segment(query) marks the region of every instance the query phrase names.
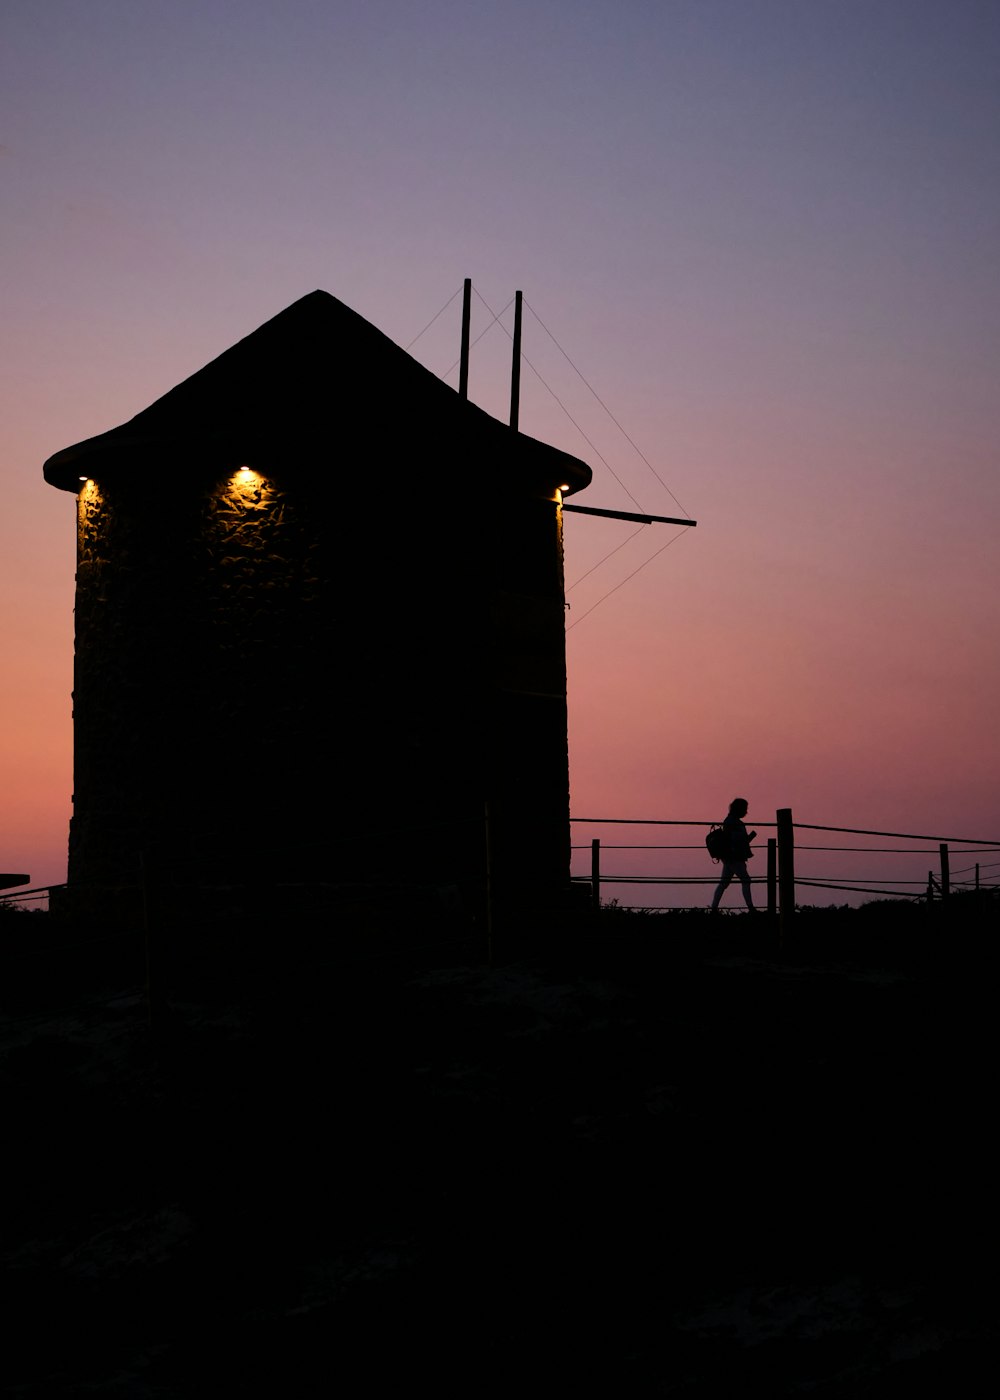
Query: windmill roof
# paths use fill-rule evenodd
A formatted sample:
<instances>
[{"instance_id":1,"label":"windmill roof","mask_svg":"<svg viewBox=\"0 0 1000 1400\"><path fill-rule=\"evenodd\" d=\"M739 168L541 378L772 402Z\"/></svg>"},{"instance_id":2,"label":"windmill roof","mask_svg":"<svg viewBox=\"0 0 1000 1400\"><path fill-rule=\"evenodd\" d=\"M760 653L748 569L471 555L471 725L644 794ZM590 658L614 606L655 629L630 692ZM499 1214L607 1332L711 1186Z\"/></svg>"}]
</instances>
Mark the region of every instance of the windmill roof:
<instances>
[{"instance_id":1,"label":"windmill roof","mask_svg":"<svg viewBox=\"0 0 1000 1400\"><path fill-rule=\"evenodd\" d=\"M330 294L319 289L297 300L125 423L54 454L44 463L44 479L58 488L77 492L81 479L109 468L139 473L150 457L171 454L177 464L221 458L236 463L270 445L300 441L381 445L407 444L410 449L439 444L445 437L462 440L477 456L477 469L509 471L520 466L530 476L568 483L573 491L590 484L591 470L582 460L512 430L458 395L364 318Z\"/></svg>"}]
</instances>

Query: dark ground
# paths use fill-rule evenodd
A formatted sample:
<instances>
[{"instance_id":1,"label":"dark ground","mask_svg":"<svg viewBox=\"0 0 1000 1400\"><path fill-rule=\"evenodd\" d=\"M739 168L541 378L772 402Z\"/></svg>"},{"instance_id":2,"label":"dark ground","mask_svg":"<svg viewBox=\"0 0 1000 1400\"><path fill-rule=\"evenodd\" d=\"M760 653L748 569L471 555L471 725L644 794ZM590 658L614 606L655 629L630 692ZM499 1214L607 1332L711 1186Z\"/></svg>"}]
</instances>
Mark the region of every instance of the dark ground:
<instances>
[{"instance_id":1,"label":"dark ground","mask_svg":"<svg viewBox=\"0 0 1000 1400\"><path fill-rule=\"evenodd\" d=\"M4 1393L14 1396L305 1396L409 1385L471 1394L585 1387L682 1397L959 1395L991 1394L996 1348L994 1082L995 912L955 908L806 911L796 916L794 941L779 952L765 918L607 914L541 942L524 927L484 966L476 944L362 960L306 951L295 932L274 928L254 956L227 954L193 986L177 976L169 1019L155 1037L147 1026L139 969L97 944L71 955L39 915L0 919L8 963L2 1065L8 1175L4 1245Z\"/></svg>"}]
</instances>

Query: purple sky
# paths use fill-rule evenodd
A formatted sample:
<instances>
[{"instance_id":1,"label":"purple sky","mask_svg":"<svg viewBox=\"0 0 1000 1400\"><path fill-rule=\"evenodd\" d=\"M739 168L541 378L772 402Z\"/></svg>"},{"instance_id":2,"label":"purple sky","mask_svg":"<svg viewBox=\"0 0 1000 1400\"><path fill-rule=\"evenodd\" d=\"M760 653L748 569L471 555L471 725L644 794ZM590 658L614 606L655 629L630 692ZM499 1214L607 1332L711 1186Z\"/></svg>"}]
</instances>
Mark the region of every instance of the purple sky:
<instances>
[{"instance_id":1,"label":"purple sky","mask_svg":"<svg viewBox=\"0 0 1000 1400\"><path fill-rule=\"evenodd\" d=\"M1000 329L1000 9L995 0L676 0L322 3L196 0L6 0L0 22L3 253L0 775L0 869L26 869L37 882L63 878L71 771L73 500L42 484L41 461L57 449L123 421L300 295L322 286L406 346L468 276L497 311L518 287L698 525L586 617L582 615L668 540L659 527L642 532L571 592L569 647L573 808L578 815L713 819L741 792L759 824L787 805L801 821L944 834L1000 837L1000 630L997 388ZM676 515L677 506L528 314L524 350L593 442L593 449L527 371L520 426L592 461L596 480L582 504L632 506L594 447L646 510ZM473 352L471 396L504 415L509 342L496 326ZM569 584L628 536L630 525L567 520ZM442 375L457 355L457 301L412 352ZM664 853L637 859L679 874L686 855ZM933 863L922 855L889 868L916 879ZM490 320L477 300L475 334Z\"/></svg>"}]
</instances>

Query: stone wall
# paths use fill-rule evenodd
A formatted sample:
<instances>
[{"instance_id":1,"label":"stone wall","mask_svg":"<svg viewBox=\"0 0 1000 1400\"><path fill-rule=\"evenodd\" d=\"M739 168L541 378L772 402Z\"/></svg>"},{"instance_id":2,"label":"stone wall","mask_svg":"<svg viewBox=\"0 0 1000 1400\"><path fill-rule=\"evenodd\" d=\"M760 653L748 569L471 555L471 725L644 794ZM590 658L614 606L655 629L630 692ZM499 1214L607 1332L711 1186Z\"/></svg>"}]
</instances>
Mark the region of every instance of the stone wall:
<instances>
[{"instance_id":1,"label":"stone wall","mask_svg":"<svg viewBox=\"0 0 1000 1400\"><path fill-rule=\"evenodd\" d=\"M70 840L70 882L105 887L133 883L144 848L191 886L298 880L346 884L385 882L483 887L486 803L492 811L495 877L501 888L555 886L568 872L568 784L561 539L556 503L506 494L482 506L448 488L455 475L432 473L400 501L387 500L376 469L267 459L242 470L173 473L169 463L130 464L85 487L80 494L75 673L75 807Z\"/></svg>"}]
</instances>

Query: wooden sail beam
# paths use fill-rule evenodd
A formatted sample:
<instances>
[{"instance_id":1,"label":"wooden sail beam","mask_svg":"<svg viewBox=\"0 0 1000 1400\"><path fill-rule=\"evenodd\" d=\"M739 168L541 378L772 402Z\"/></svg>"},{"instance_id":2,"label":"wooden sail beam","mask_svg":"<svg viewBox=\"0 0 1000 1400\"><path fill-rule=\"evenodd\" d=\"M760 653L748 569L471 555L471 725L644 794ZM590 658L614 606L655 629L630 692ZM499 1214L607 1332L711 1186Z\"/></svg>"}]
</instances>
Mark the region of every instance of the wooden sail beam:
<instances>
[{"instance_id":1,"label":"wooden sail beam","mask_svg":"<svg viewBox=\"0 0 1000 1400\"><path fill-rule=\"evenodd\" d=\"M662 523L688 527L693 527L697 525L697 521L689 519L666 517L583 506L565 502L561 505L563 511L608 518L639 522L645 524Z\"/></svg>"}]
</instances>

